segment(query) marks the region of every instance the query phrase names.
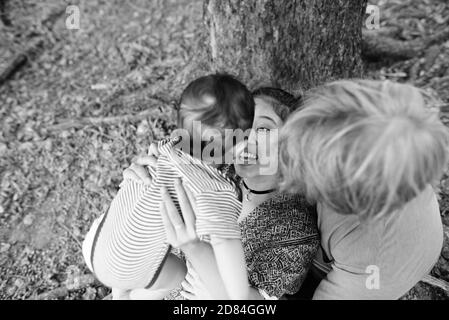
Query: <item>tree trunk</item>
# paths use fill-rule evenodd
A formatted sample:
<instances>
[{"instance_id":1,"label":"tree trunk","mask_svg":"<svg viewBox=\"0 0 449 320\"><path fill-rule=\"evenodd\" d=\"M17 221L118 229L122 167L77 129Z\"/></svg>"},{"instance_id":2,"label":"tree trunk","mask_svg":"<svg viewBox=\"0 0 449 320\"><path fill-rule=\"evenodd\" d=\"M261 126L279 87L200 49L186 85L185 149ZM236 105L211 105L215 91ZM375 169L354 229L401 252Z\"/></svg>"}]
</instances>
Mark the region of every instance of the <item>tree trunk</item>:
<instances>
[{"instance_id":1,"label":"tree trunk","mask_svg":"<svg viewBox=\"0 0 449 320\"><path fill-rule=\"evenodd\" d=\"M206 43L207 57L212 71L233 73L251 87L259 85L275 85L296 93L332 79L362 76L361 53L362 28L365 17L367 0L290 0L286 1L272 0L204 0L204 21L207 28Z\"/></svg>"}]
</instances>

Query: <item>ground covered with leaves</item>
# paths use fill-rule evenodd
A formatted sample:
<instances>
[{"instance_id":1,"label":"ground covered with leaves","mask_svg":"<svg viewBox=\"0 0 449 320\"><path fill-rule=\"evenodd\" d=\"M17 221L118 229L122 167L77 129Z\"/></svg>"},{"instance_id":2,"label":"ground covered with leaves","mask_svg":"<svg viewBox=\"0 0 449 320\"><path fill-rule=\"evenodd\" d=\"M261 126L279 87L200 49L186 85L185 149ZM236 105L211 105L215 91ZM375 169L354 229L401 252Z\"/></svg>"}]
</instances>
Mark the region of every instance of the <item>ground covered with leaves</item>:
<instances>
[{"instance_id":1,"label":"ground covered with leaves","mask_svg":"<svg viewBox=\"0 0 449 320\"><path fill-rule=\"evenodd\" d=\"M0 87L0 299L102 299L110 292L94 280L85 266L81 253L81 242L92 221L106 210L117 189L123 171L135 155L145 152L151 140L165 137L175 126L173 107L182 89L195 72L191 63L202 43L198 34L202 18L202 4L200 0L112 1L92 0L80 2L81 16L81 30L68 30L65 26L65 4L61 1L24 0L7 6L11 26L0 25L0 70L4 70L12 60L23 52L27 52L28 63ZM449 121L449 40L429 47L412 59L398 60L381 57L367 61L367 76L379 79L388 79L412 83L429 91L439 97L443 121ZM373 1L381 6L381 28L398 27L394 37L402 41L423 39L449 26L449 5L442 1ZM445 245L439 262L432 272L435 277L449 281L449 177L445 175L441 184L440 205L445 228ZM447 293L425 284L419 284L407 299L448 299ZM40 45L32 52L26 51L36 43ZM54 18L53 13L62 12L62 16Z\"/></svg>"}]
</instances>

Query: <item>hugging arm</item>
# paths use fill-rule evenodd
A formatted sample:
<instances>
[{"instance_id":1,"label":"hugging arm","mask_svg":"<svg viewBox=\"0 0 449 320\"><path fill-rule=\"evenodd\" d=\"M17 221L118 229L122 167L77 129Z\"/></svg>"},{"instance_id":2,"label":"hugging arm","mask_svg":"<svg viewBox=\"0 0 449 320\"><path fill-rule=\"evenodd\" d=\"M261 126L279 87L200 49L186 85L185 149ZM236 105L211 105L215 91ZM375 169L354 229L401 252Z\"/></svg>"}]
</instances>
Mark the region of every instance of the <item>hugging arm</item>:
<instances>
[{"instance_id":1,"label":"hugging arm","mask_svg":"<svg viewBox=\"0 0 449 320\"><path fill-rule=\"evenodd\" d=\"M187 277L183 285L184 291L180 293L189 299L205 299L224 300L229 299L224 283L220 275L217 263L213 249L209 243L201 241L188 248L190 249L183 250L189 262L189 275L192 276L191 271L195 274L195 280L201 283L201 287L196 286L196 283Z\"/></svg>"},{"instance_id":2,"label":"hugging arm","mask_svg":"<svg viewBox=\"0 0 449 320\"><path fill-rule=\"evenodd\" d=\"M166 190L162 191L163 201L161 205L161 214L164 225L168 243L174 247L182 250L191 266L200 277L205 286L204 289L208 291L208 295L213 299L229 299L223 281L220 275L217 263L212 246L208 242L200 241L196 234L194 209L195 203L194 198L189 191L184 188L178 178L175 183L182 215L184 222L181 218L170 196Z\"/></svg>"},{"instance_id":3,"label":"hugging arm","mask_svg":"<svg viewBox=\"0 0 449 320\"><path fill-rule=\"evenodd\" d=\"M212 244L214 251L219 271L225 285L228 294L231 299L243 300L249 298L249 286L246 268L244 252L240 239L212 239Z\"/></svg>"},{"instance_id":4,"label":"hugging arm","mask_svg":"<svg viewBox=\"0 0 449 320\"><path fill-rule=\"evenodd\" d=\"M247 275L251 285L247 287L248 289L244 296L238 298L242 299L255 300L268 299L278 299L285 294L292 294L298 291L308 271L318 246L318 240L313 240L308 243L273 249L267 249L258 253L258 260L253 263L250 262ZM221 270L225 267L224 275L238 275L241 271L238 264L232 263L233 259L229 259L230 255L221 249L214 260L214 254L210 245L208 243L209 249L209 255L204 255L203 249L198 249L198 253L203 252L200 254L192 254L196 262L196 266L202 266L221 261ZM206 288L204 283L205 279L197 274L205 275L204 270L200 271L195 269L194 275L190 275L183 284L184 290L183 295L190 299L202 299L206 296L213 299L218 299L210 289L214 290L214 288ZM209 277L216 278L221 281L217 271L213 273L207 273Z\"/></svg>"},{"instance_id":5,"label":"hugging arm","mask_svg":"<svg viewBox=\"0 0 449 320\"><path fill-rule=\"evenodd\" d=\"M190 300L223 299L227 299L228 297L224 284L217 268L215 272L211 273L204 269L197 271L197 268L191 263L189 266L189 271L182 285L183 289L181 295ZM222 260L214 253L210 244L203 242L207 246L209 251L208 254L198 246L197 254L192 255L193 259L191 261L195 260L196 266L205 266L211 264L216 265L217 261ZM246 286L244 296L240 297L243 300L261 300L263 297L258 290L249 286L245 278L243 282ZM234 271L241 272L241 270L237 270L231 262L232 259L220 248L219 251L219 255L226 254L222 256L226 261L226 266L220 266L228 268L223 272L226 278L226 274L235 275ZM216 287L207 286L206 284L211 278L220 283L221 283L221 297ZM242 273L246 276L246 272ZM216 256L219 260L215 259ZM205 278L204 275L208 275Z\"/></svg>"}]
</instances>

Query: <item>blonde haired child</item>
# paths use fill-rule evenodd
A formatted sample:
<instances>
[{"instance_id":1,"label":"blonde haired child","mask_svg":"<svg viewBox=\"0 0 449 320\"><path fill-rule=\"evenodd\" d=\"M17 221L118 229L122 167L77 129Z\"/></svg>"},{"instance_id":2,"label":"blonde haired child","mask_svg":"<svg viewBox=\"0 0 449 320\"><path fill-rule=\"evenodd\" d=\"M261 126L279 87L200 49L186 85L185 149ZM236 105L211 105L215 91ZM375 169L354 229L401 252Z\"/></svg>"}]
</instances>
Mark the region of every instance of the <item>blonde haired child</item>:
<instances>
[{"instance_id":1,"label":"blonde haired child","mask_svg":"<svg viewBox=\"0 0 449 320\"><path fill-rule=\"evenodd\" d=\"M448 156L448 130L440 121L437 113L426 108L423 93L413 86L384 81L357 80L351 81L343 80L330 83L312 91L306 99L304 108L290 117L282 130L280 148L280 163L283 174L282 188L286 190L303 192L310 200L318 203L318 220L323 251L314 262L316 273L327 273L315 292L314 299L396 299L402 296L430 271L439 256L443 240L442 225L436 196L431 186L439 178L447 164Z\"/></svg>"}]
</instances>

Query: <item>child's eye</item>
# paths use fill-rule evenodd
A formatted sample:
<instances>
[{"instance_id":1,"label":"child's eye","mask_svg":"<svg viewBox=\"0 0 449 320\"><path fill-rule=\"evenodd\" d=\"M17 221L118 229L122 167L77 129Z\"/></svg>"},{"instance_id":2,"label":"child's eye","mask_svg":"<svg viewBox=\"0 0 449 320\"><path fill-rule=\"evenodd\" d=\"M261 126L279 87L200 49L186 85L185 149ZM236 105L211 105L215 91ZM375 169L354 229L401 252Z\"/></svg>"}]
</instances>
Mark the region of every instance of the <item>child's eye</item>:
<instances>
[{"instance_id":1,"label":"child's eye","mask_svg":"<svg viewBox=\"0 0 449 320\"><path fill-rule=\"evenodd\" d=\"M260 127L256 129L257 134L258 133L262 133L266 134L270 132L270 129L268 128L262 127Z\"/></svg>"}]
</instances>

